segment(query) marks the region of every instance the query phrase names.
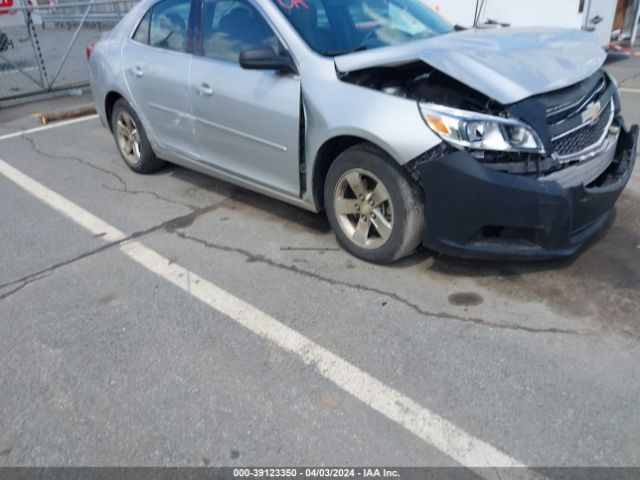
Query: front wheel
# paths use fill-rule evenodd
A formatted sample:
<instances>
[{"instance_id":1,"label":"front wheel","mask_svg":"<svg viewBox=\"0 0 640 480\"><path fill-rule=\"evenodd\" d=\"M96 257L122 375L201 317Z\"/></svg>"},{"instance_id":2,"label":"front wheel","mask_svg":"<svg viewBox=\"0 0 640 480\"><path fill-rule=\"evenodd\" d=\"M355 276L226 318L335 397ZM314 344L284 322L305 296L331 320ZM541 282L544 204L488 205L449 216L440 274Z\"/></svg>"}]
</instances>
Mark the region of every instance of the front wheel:
<instances>
[{"instance_id":1,"label":"front wheel","mask_svg":"<svg viewBox=\"0 0 640 480\"><path fill-rule=\"evenodd\" d=\"M385 153L369 144L358 144L348 149L338 156L330 168L325 182L324 197L327 216L339 242L347 251L364 260L376 263L391 263L413 252L421 241L424 225L424 204L421 189L409 174Z\"/></svg>"}]
</instances>

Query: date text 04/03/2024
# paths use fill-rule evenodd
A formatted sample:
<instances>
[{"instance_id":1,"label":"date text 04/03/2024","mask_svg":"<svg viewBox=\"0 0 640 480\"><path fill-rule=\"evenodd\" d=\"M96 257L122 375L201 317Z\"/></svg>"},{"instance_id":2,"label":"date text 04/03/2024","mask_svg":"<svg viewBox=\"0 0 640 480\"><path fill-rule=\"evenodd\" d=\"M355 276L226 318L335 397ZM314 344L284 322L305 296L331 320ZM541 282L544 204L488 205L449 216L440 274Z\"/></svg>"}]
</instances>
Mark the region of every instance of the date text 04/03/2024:
<instances>
[{"instance_id":1,"label":"date text 04/03/2024","mask_svg":"<svg viewBox=\"0 0 640 480\"><path fill-rule=\"evenodd\" d=\"M259 478L282 477L288 477L293 478L297 477L312 478L342 478L346 477L377 478L392 478L401 476L397 470L384 468L328 468L324 467L318 468L297 468L233 468L233 477L250 477Z\"/></svg>"}]
</instances>

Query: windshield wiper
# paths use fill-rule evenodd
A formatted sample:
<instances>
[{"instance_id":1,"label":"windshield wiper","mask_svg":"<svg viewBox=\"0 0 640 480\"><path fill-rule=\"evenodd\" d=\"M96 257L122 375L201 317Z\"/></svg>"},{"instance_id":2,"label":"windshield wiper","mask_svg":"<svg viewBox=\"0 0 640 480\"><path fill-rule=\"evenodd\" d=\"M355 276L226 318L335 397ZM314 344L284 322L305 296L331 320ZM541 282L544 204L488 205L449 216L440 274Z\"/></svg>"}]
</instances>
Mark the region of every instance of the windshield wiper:
<instances>
[{"instance_id":1,"label":"windshield wiper","mask_svg":"<svg viewBox=\"0 0 640 480\"><path fill-rule=\"evenodd\" d=\"M327 50L320 53L324 56L337 56L344 55L361 51L367 50L369 48L366 46L360 46L356 48L349 50Z\"/></svg>"}]
</instances>

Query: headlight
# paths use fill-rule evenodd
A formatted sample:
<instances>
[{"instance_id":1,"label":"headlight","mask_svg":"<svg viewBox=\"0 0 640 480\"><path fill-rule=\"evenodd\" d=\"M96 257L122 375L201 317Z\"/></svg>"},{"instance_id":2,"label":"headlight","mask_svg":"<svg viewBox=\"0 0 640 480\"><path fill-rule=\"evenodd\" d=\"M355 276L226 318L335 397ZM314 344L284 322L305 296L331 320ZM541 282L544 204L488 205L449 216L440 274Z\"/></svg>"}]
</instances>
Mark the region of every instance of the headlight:
<instances>
[{"instance_id":1,"label":"headlight","mask_svg":"<svg viewBox=\"0 0 640 480\"><path fill-rule=\"evenodd\" d=\"M539 137L533 129L524 123L512 118L505 118L446 107L429 103L420 103L420 110L424 120L431 129L445 141L458 147L481 150L531 152L544 153L545 149Z\"/></svg>"}]
</instances>

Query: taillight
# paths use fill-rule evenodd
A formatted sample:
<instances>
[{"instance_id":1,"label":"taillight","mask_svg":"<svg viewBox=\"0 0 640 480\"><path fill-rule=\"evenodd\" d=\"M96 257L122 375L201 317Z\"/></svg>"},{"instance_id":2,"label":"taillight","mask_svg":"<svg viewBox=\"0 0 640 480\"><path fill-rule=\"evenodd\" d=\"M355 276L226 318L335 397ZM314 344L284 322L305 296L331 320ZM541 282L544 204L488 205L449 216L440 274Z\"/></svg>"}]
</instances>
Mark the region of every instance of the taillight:
<instances>
[{"instance_id":1,"label":"taillight","mask_svg":"<svg viewBox=\"0 0 640 480\"><path fill-rule=\"evenodd\" d=\"M94 44L88 44L86 48L86 54L87 60L89 60L91 56L94 46Z\"/></svg>"}]
</instances>

